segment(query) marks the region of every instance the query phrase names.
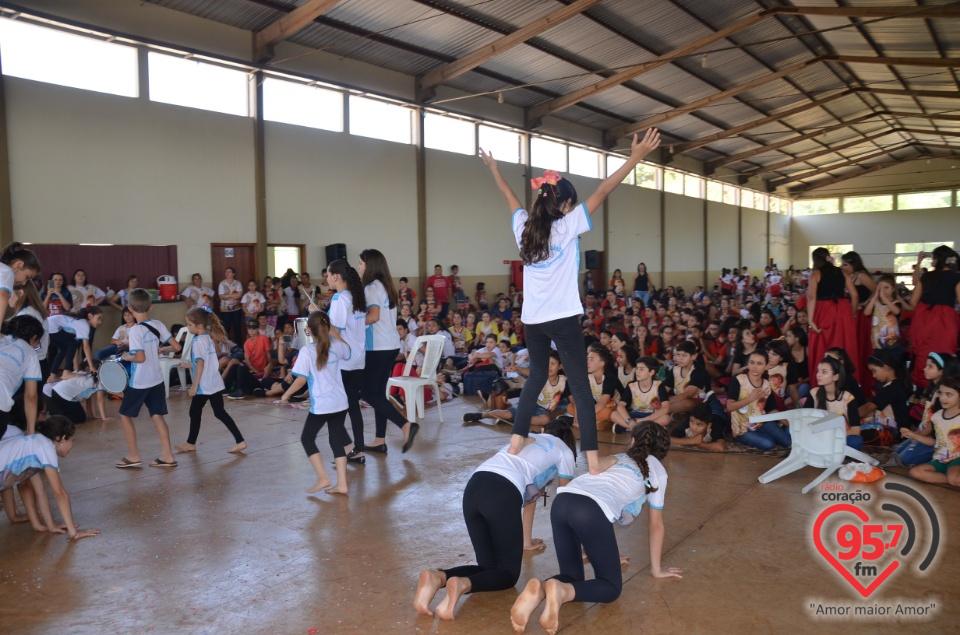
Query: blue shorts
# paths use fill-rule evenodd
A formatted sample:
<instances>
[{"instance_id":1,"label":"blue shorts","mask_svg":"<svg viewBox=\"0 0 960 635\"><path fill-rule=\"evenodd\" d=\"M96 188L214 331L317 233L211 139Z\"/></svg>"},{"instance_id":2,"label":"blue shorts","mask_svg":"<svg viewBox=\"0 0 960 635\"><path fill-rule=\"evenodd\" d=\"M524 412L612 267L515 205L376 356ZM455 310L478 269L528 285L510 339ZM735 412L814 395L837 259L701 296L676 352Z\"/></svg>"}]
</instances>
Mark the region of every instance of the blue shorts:
<instances>
[{"instance_id":1,"label":"blue shorts","mask_svg":"<svg viewBox=\"0 0 960 635\"><path fill-rule=\"evenodd\" d=\"M648 417L654 414L654 411L629 411L629 417L632 419L640 419Z\"/></svg>"},{"instance_id":2,"label":"blue shorts","mask_svg":"<svg viewBox=\"0 0 960 635\"><path fill-rule=\"evenodd\" d=\"M162 416L168 414L164 386L162 382L150 388L128 388L124 390L122 403L118 412L122 415L135 418L139 415L141 407L145 405L150 416L160 415Z\"/></svg>"},{"instance_id":3,"label":"blue shorts","mask_svg":"<svg viewBox=\"0 0 960 635\"><path fill-rule=\"evenodd\" d=\"M543 406L536 405L532 416L539 416L548 415L549 411L542 407ZM517 414L517 407L511 407L507 409L511 414L515 421Z\"/></svg>"}]
</instances>

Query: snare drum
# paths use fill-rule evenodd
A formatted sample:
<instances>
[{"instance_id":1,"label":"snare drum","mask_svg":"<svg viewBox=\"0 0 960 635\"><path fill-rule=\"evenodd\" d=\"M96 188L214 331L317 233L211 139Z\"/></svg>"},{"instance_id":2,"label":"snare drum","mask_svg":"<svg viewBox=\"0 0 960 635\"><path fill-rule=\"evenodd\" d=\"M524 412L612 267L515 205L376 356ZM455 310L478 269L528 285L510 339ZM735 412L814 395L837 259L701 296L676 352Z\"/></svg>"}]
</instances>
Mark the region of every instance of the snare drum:
<instances>
[{"instance_id":1,"label":"snare drum","mask_svg":"<svg viewBox=\"0 0 960 635\"><path fill-rule=\"evenodd\" d=\"M308 318L304 317L295 319L295 329L298 349L301 349L314 342L314 339L307 328Z\"/></svg>"},{"instance_id":2,"label":"snare drum","mask_svg":"<svg viewBox=\"0 0 960 635\"><path fill-rule=\"evenodd\" d=\"M98 370L99 382L100 386L107 392L111 394L119 394L123 393L127 386L129 379L130 362L122 360L120 356L114 356L103 361Z\"/></svg>"}]
</instances>

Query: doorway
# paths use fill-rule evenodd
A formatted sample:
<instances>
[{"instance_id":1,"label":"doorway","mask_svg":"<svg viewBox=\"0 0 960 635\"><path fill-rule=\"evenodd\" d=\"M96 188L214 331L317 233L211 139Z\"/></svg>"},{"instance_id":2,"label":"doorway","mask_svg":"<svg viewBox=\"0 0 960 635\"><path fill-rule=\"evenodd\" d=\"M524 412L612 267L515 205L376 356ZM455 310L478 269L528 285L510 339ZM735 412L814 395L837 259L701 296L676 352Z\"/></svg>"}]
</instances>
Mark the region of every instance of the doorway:
<instances>
[{"instance_id":1,"label":"doorway","mask_svg":"<svg viewBox=\"0 0 960 635\"><path fill-rule=\"evenodd\" d=\"M252 279L257 280L258 288L260 284L258 277L258 267L255 243L211 243L211 263L212 269L211 286L216 290L220 283L224 278L224 272L227 267L233 267L236 273L236 278L245 288L248 281Z\"/></svg>"},{"instance_id":2,"label":"doorway","mask_svg":"<svg viewBox=\"0 0 960 635\"><path fill-rule=\"evenodd\" d=\"M265 275L269 275L273 277L283 277L284 273L289 269L299 273L306 271L306 246L303 244L268 244L267 253L267 270Z\"/></svg>"}]
</instances>

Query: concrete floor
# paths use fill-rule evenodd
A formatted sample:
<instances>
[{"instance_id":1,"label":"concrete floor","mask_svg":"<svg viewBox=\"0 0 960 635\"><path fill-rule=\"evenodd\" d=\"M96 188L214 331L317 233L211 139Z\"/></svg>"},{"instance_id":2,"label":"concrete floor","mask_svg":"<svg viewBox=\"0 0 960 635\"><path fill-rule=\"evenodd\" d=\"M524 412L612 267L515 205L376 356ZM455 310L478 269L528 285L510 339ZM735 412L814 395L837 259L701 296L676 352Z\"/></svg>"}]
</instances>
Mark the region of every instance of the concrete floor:
<instances>
[{"instance_id":1,"label":"concrete floor","mask_svg":"<svg viewBox=\"0 0 960 635\"><path fill-rule=\"evenodd\" d=\"M154 468L119 470L112 466L126 451L118 420L80 425L73 452L61 464L78 523L103 530L101 536L74 543L0 520L0 633L330 633L363 632L510 633L509 608L528 579L557 573L547 510L538 509L534 535L546 539L547 551L526 556L517 590L464 597L452 623L417 615L411 604L419 570L470 562L473 555L460 512L461 491L472 470L507 441L508 429L483 426L461 427L460 418L476 401L458 400L444 409L445 425L431 406L413 451L401 455L398 429L389 430L390 454L370 456L365 467L349 466L350 498L305 494L314 477L298 441L305 412L252 399L227 404L251 447L243 457L225 453L234 441L207 410L197 453L179 456L180 466L170 472ZM562 633L849 633L854 628L876 633L955 633L960 611L960 559L950 539L960 527L960 492L910 482L934 503L944 536L939 555L927 575L917 573L929 525L914 508L884 493L881 483L862 486L878 499L899 502L918 518L918 545L902 567L863 605L936 602L935 615L923 622L888 616L857 624L813 618L810 604L856 605L859 597L815 551L810 533L814 517L828 504L799 490L817 474L809 468L764 486L756 478L780 459L748 455L713 455L676 451L664 461L670 476L665 511L664 565L683 567L684 580L653 580L648 571L646 512L634 525L616 529L621 552L630 557L622 598L610 605L564 605L560 615ZM186 440L188 396L171 394L169 420L175 444ZM159 453L155 431L144 415L137 424L144 462ZM601 433L602 454L621 450L610 433ZM368 441L373 437L372 411L364 409ZM331 456L326 437L319 444L327 465ZM529 632L540 633L536 612ZM118 402L110 401L109 412L115 416Z\"/></svg>"}]
</instances>

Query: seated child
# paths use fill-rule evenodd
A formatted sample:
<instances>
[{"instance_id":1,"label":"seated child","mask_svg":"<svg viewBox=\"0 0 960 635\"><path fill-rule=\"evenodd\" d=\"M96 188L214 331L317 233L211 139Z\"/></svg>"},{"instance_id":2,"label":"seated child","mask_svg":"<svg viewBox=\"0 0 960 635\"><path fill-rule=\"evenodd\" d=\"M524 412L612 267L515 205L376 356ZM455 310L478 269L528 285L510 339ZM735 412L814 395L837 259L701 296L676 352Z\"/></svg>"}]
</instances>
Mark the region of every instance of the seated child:
<instances>
[{"instance_id":1,"label":"seated child","mask_svg":"<svg viewBox=\"0 0 960 635\"><path fill-rule=\"evenodd\" d=\"M670 422L670 406L667 388L662 381L655 379L661 367L659 361L655 357L646 356L639 359L634 370L635 377L621 393L617 409L611 416L614 426L614 432L619 433L633 430L638 423L645 421L651 421L666 427Z\"/></svg>"},{"instance_id":2,"label":"seated child","mask_svg":"<svg viewBox=\"0 0 960 635\"><path fill-rule=\"evenodd\" d=\"M665 385L673 394L669 399L671 413L687 413L696 403L701 403L710 386L710 377L706 370L696 363L699 352L696 344L685 340L676 346L673 356L674 366L668 373Z\"/></svg>"},{"instance_id":3,"label":"seated child","mask_svg":"<svg viewBox=\"0 0 960 635\"><path fill-rule=\"evenodd\" d=\"M746 372L732 377L727 391L728 398L725 409L730 413L733 433L739 442L764 451L771 450L778 445L789 449L791 444L790 431L777 421L769 421L761 423L752 423L749 417L776 412L776 403L772 396L772 390L769 383L764 377L767 364L767 356L763 350L757 349L750 353L747 360Z\"/></svg>"},{"instance_id":4,"label":"seated child","mask_svg":"<svg viewBox=\"0 0 960 635\"><path fill-rule=\"evenodd\" d=\"M531 427L543 427L550 421L551 414L558 406L562 398L569 395L566 380L566 376L560 375L561 364L559 354L555 351L551 351L548 368L548 378L538 397L531 420ZM515 419L517 412L516 407L510 406L506 399L509 385L501 380L495 383L491 391L491 396L488 402L488 408L482 412L467 413L463 414L463 424L480 422L484 419L489 419L496 423L510 423Z\"/></svg>"},{"instance_id":5,"label":"seated child","mask_svg":"<svg viewBox=\"0 0 960 635\"><path fill-rule=\"evenodd\" d=\"M907 391L900 375L900 363L893 353L887 350L879 350L868 358L868 367L877 383L874 396L859 408L861 435L864 445L887 446L899 441L900 436L899 429L908 425Z\"/></svg>"},{"instance_id":6,"label":"seated child","mask_svg":"<svg viewBox=\"0 0 960 635\"><path fill-rule=\"evenodd\" d=\"M582 405L582 407L591 407L595 408L597 430L609 430L612 426L611 417L616 408L617 400L619 393L622 389L619 382L612 356L609 351L598 344L589 346L587 358L588 381L595 403ZM574 417L574 427L579 427L579 422L577 416L577 406L571 394L567 412Z\"/></svg>"},{"instance_id":7,"label":"seated child","mask_svg":"<svg viewBox=\"0 0 960 635\"><path fill-rule=\"evenodd\" d=\"M955 375L943 379L938 392L943 409L933 414L931 421L936 434L937 445L931 462L915 466L910 471L910 476L921 481L940 484L948 484L954 487L960 487L960 377Z\"/></svg>"},{"instance_id":8,"label":"seated child","mask_svg":"<svg viewBox=\"0 0 960 635\"><path fill-rule=\"evenodd\" d=\"M724 436L725 422L722 416L716 415L707 403L701 403L696 405L690 410L688 423L683 427L675 429L672 434L671 444L678 446L691 446L710 451L721 452L725 451L725 441Z\"/></svg>"}]
</instances>

